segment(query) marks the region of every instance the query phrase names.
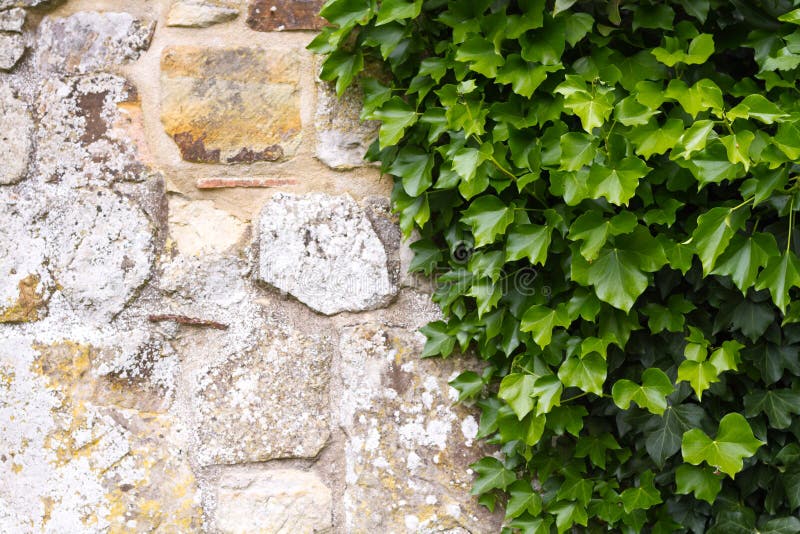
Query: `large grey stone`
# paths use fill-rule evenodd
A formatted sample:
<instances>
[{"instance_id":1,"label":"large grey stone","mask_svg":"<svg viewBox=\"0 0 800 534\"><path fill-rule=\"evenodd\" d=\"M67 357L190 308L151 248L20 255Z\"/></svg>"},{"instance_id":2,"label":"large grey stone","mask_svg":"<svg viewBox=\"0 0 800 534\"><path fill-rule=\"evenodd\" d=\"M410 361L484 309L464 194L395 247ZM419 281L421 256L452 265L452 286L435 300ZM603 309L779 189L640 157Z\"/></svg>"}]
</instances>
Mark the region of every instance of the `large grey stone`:
<instances>
[{"instance_id":1,"label":"large grey stone","mask_svg":"<svg viewBox=\"0 0 800 534\"><path fill-rule=\"evenodd\" d=\"M25 42L23 36L17 33L9 32L0 32L0 70L8 71L14 68L24 53L26 48Z\"/></svg>"},{"instance_id":2,"label":"large grey stone","mask_svg":"<svg viewBox=\"0 0 800 534\"><path fill-rule=\"evenodd\" d=\"M218 532L225 534L302 534L311 533L324 534L332 531L332 505L331 491L316 474L295 469L275 469L277 470L227 473L220 479L216 497L215 526Z\"/></svg>"},{"instance_id":3,"label":"large grey stone","mask_svg":"<svg viewBox=\"0 0 800 534\"><path fill-rule=\"evenodd\" d=\"M142 122L137 120L138 96L136 89L123 78L111 74L99 73L90 75L50 79L44 82L37 100L38 121L36 166L38 175L45 180L71 186L99 185L119 181L142 181L148 174L139 157L139 132Z\"/></svg>"},{"instance_id":4,"label":"large grey stone","mask_svg":"<svg viewBox=\"0 0 800 534\"><path fill-rule=\"evenodd\" d=\"M202 28L232 20L238 16L239 12L236 8L224 3L207 0L176 0L171 6L167 18L167 25L175 27L195 27Z\"/></svg>"},{"instance_id":5,"label":"large grey stone","mask_svg":"<svg viewBox=\"0 0 800 534\"><path fill-rule=\"evenodd\" d=\"M268 328L258 334L258 341L252 349L237 353L201 368L194 378L190 404L193 410L196 441L195 455L200 465L258 462L279 458L315 457L329 439L328 391L330 375L331 348L329 342L321 336L314 338L304 335L285 324L269 324Z\"/></svg>"},{"instance_id":6,"label":"large grey stone","mask_svg":"<svg viewBox=\"0 0 800 534\"><path fill-rule=\"evenodd\" d=\"M315 193L302 196L277 193L262 209L259 226L260 279L288 293L318 312L329 315L344 311L360 311L374 309L387 304L397 291L387 268L387 255L384 246L364 212L349 195L333 196Z\"/></svg>"},{"instance_id":7,"label":"large grey stone","mask_svg":"<svg viewBox=\"0 0 800 534\"><path fill-rule=\"evenodd\" d=\"M155 25L154 22L140 20L128 13L84 11L62 18L45 17L40 26L36 47L36 62L38 67L45 71L81 74L116 68L120 65L137 59L149 46Z\"/></svg>"},{"instance_id":8,"label":"large grey stone","mask_svg":"<svg viewBox=\"0 0 800 534\"><path fill-rule=\"evenodd\" d=\"M0 167L0 185L15 183L22 179L28 167L33 133L33 123L26 104L15 96L9 86L0 83L0 159L3 163Z\"/></svg>"},{"instance_id":9,"label":"large grey stone","mask_svg":"<svg viewBox=\"0 0 800 534\"><path fill-rule=\"evenodd\" d=\"M20 8L14 8L9 10L0 12L0 30L12 32L21 33L26 17L26 11Z\"/></svg>"},{"instance_id":10,"label":"large grey stone","mask_svg":"<svg viewBox=\"0 0 800 534\"><path fill-rule=\"evenodd\" d=\"M447 383L470 363L477 368L478 362L469 359L432 361L419 359L424 340L421 335L376 324L366 324L344 329L340 339L341 385L339 423L346 433L345 452L346 484L343 499L345 532L438 532L460 529L469 532L493 532L499 530L500 517L487 513L469 493L472 481L469 465L490 452L475 441L478 428L477 414L463 405L455 405L458 395Z\"/></svg>"},{"instance_id":11,"label":"large grey stone","mask_svg":"<svg viewBox=\"0 0 800 534\"><path fill-rule=\"evenodd\" d=\"M149 278L154 257L153 246L153 230L143 211L127 199L109 190L99 189L71 192L54 198L46 222L48 229L48 255L51 269L64 294L76 312L100 321L107 321L121 311L137 289Z\"/></svg>"},{"instance_id":12,"label":"large grey stone","mask_svg":"<svg viewBox=\"0 0 800 534\"><path fill-rule=\"evenodd\" d=\"M328 82L317 81L317 107L315 117L315 126L317 139L316 152L317 159L334 169L347 169L365 165L364 156L368 148L377 137L379 126L378 121L362 121L359 117L362 106L363 93L359 87L353 85L339 99Z\"/></svg>"}]
</instances>

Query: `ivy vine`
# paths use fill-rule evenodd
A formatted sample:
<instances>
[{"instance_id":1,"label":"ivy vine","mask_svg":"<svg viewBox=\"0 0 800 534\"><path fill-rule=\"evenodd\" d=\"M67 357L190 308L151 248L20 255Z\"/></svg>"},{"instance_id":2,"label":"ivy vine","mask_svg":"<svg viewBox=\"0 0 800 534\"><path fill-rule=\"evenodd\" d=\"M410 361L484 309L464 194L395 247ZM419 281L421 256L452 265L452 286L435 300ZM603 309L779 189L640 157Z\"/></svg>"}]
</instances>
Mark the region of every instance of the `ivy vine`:
<instances>
[{"instance_id":1,"label":"ivy vine","mask_svg":"<svg viewBox=\"0 0 800 534\"><path fill-rule=\"evenodd\" d=\"M800 292L800 233L793 230L800 205L800 87L800 0L328 0L321 13L330 23L309 46L325 56L320 77L335 83L339 95L358 79L364 94L362 118L381 121L379 139L367 155L396 179L392 200L406 237L416 232L412 269L436 277L435 299L446 318L425 326L425 357L472 350L487 362L484 371L467 370L452 382L462 401L475 402L481 411L479 437L499 446L500 453L476 462L473 492L488 508L504 507L504 533L597 532L800 533Z\"/></svg>"}]
</instances>

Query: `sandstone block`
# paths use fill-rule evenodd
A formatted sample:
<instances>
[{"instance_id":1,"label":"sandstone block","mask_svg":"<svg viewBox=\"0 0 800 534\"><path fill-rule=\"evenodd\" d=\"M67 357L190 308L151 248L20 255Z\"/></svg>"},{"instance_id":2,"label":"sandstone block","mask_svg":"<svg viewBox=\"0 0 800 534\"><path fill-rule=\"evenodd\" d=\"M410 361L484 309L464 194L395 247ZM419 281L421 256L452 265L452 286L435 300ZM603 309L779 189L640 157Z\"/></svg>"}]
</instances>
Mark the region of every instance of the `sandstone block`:
<instances>
[{"instance_id":1,"label":"sandstone block","mask_svg":"<svg viewBox=\"0 0 800 534\"><path fill-rule=\"evenodd\" d=\"M153 248L153 230L142 210L127 199L107 190L82 190L54 198L46 222L49 235L47 250L51 268L55 278L62 287L61 291L77 312L101 321L107 321L121 311L137 289L149 278L154 257Z\"/></svg>"},{"instance_id":2,"label":"sandstone block","mask_svg":"<svg viewBox=\"0 0 800 534\"><path fill-rule=\"evenodd\" d=\"M0 453L0 530L7 532L196 532L200 530L202 519L197 497L195 479L174 428L176 422L171 416L119 408L96 393L107 390L95 377L90 348L73 342L41 344L30 337L6 336L0 347Z\"/></svg>"},{"instance_id":3,"label":"sandstone block","mask_svg":"<svg viewBox=\"0 0 800 534\"><path fill-rule=\"evenodd\" d=\"M0 85L0 161L4 162L0 170L0 185L16 183L22 179L27 171L32 143L33 129L33 123L26 104L15 96L8 85Z\"/></svg>"},{"instance_id":4,"label":"sandstone block","mask_svg":"<svg viewBox=\"0 0 800 534\"><path fill-rule=\"evenodd\" d=\"M9 71L14 68L24 53L26 48L24 40L21 34L10 32L0 32L0 70Z\"/></svg>"},{"instance_id":5,"label":"sandstone block","mask_svg":"<svg viewBox=\"0 0 800 534\"><path fill-rule=\"evenodd\" d=\"M468 494L473 479L467 466L487 453L474 440L478 430L477 415L463 405L453 405L459 395L447 384L470 360L419 360L424 339L420 335L378 325L362 325L344 329L340 341L342 391L339 423L345 431L346 485L344 496L344 531L350 532L440 532L455 529L470 532L491 532L499 530L500 517L490 515Z\"/></svg>"},{"instance_id":6,"label":"sandstone block","mask_svg":"<svg viewBox=\"0 0 800 534\"><path fill-rule=\"evenodd\" d=\"M215 2L207 0L176 0L171 6L167 18L167 26L178 27L193 27L202 28L229 21L235 19L239 13L238 9L223 3Z\"/></svg>"},{"instance_id":7,"label":"sandstone block","mask_svg":"<svg viewBox=\"0 0 800 534\"><path fill-rule=\"evenodd\" d=\"M222 253L234 246L244 234L246 227L244 223L222 210L216 209L211 201L190 201L177 197L170 197L169 202L169 219L170 235L181 254L198 256L210 253Z\"/></svg>"},{"instance_id":8,"label":"sandstone block","mask_svg":"<svg viewBox=\"0 0 800 534\"><path fill-rule=\"evenodd\" d=\"M318 80L317 87L317 105L315 117L315 127L317 139L316 150L316 158L333 169L347 169L365 165L364 156L368 148L377 137L379 126L378 121L361 121L359 117L363 95L361 89L356 86L349 88L339 100L329 83Z\"/></svg>"},{"instance_id":9,"label":"sandstone block","mask_svg":"<svg viewBox=\"0 0 800 534\"><path fill-rule=\"evenodd\" d=\"M82 74L116 68L122 64L136 60L149 46L155 26L155 22L136 19L130 13L121 13L84 11L62 18L45 17L39 28L36 49L36 62L38 67L45 71L73 74Z\"/></svg>"},{"instance_id":10,"label":"sandstone block","mask_svg":"<svg viewBox=\"0 0 800 534\"><path fill-rule=\"evenodd\" d=\"M275 470L224 474L219 482L215 519L215 525L218 531L224 534L322 534L332 532L332 520L331 491L314 473L291 469L277 469Z\"/></svg>"},{"instance_id":11,"label":"sandstone block","mask_svg":"<svg viewBox=\"0 0 800 534\"><path fill-rule=\"evenodd\" d=\"M193 388L191 404L195 411L196 455L201 465L258 462L278 458L315 457L329 439L328 391L330 376L330 347L326 340L309 338L285 325L279 324L260 334L261 340L254 348L243 353L236 353L220 362L209 364L199 372Z\"/></svg>"},{"instance_id":12,"label":"sandstone block","mask_svg":"<svg viewBox=\"0 0 800 534\"><path fill-rule=\"evenodd\" d=\"M20 8L14 8L9 10L0 12L0 30L11 32L21 33L26 17L26 12Z\"/></svg>"},{"instance_id":13,"label":"sandstone block","mask_svg":"<svg viewBox=\"0 0 800 534\"><path fill-rule=\"evenodd\" d=\"M361 311L384 306L398 291L389 275L386 250L365 213L349 195L333 196L322 194L295 195L277 194L262 208L259 225L259 279L287 292L316 311L328 315L346 311Z\"/></svg>"},{"instance_id":14,"label":"sandstone block","mask_svg":"<svg viewBox=\"0 0 800 534\"><path fill-rule=\"evenodd\" d=\"M325 0L252 0L248 14L247 23L254 31L313 30L322 28L325 24L325 20L319 16L319 12Z\"/></svg>"},{"instance_id":15,"label":"sandstone block","mask_svg":"<svg viewBox=\"0 0 800 534\"><path fill-rule=\"evenodd\" d=\"M139 117L139 99L136 89L122 77L101 73L91 75L47 80L42 87L36 103L39 119L37 131L37 174L47 181L63 183L70 186L98 185L118 181L142 181L147 174L145 166L140 162L137 130L141 124Z\"/></svg>"},{"instance_id":16,"label":"sandstone block","mask_svg":"<svg viewBox=\"0 0 800 534\"><path fill-rule=\"evenodd\" d=\"M161 119L167 134L174 139L184 160L201 163L246 163L281 160L293 156L301 140L300 99L299 83L302 51L255 48L211 48L177 46L164 49L161 62Z\"/></svg>"}]
</instances>

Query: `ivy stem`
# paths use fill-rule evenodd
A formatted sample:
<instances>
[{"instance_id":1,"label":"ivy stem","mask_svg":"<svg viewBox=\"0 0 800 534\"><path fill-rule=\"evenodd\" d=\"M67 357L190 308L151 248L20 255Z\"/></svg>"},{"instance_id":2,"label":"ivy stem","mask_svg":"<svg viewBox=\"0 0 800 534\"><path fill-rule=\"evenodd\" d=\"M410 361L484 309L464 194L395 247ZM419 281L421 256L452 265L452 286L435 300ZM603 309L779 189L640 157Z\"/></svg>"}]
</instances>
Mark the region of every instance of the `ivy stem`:
<instances>
[{"instance_id":1,"label":"ivy stem","mask_svg":"<svg viewBox=\"0 0 800 534\"><path fill-rule=\"evenodd\" d=\"M792 236L794 212L793 208L794 204L795 195L792 195L790 205L789 220L789 224L787 242L786 253L788 254L790 250Z\"/></svg>"},{"instance_id":2,"label":"ivy stem","mask_svg":"<svg viewBox=\"0 0 800 534\"><path fill-rule=\"evenodd\" d=\"M748 204L754 200L754 196L752 196L745 200L741 203L731 209L732 212L737 210L742 207Z\"/></svg>"},{"instance_id":3,"label":"ivy stem","mask_svg":"<svg viewBox=\"0 0 800 534\"><path fill-rule=\"evenodd\" d=\"M587 392L583 392L579 394L574 396L567 399L562 400L561 402L564 403L576 400L583 397L587 395Z\"/></svg>"}]
</instances>

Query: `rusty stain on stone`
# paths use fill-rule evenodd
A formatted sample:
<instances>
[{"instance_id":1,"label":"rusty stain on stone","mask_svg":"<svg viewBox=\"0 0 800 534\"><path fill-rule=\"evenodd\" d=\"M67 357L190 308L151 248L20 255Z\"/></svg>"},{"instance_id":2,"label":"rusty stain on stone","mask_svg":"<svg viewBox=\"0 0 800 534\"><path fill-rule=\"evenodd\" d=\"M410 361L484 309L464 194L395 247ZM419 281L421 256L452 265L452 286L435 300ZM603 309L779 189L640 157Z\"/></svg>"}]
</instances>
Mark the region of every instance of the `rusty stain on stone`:
<instances>
[{"instance_id":1,"label":"rusty stain on stone","mask_svg":"<svg viewBox=\"0 0 800 534\"><path fill-rule=\"evenodd\" d=\"M295 185L298 183L296 180L284 179L248 178L201 178L196 181L196 187L199 189L208 189L231 188L239 187L246 188L262 188L277 187L289 185Z\"/></svg>"},{"instance_id":2,"label":"rusty stain on stone","mask_svg":"<svg viewBox=\"0 0 800 534\"><path fill-rule=\"evenodd\" d=\"M309 30L316 30L322 28L325 24L325 20L318 14L324 2L320 0L252 0L246 22L250 28L256 31Z\"/></svg>"},{"instance_id":3,"label":"rusty stain on stone","mask_svg":"<svg viewBox=\"0 0 800 534\"><path fill-rule=\"evenodd\" d=\"M19 281L18 285L19 289L19 296L17 301L0 314L0 323L31 322L40 320L39 311L45 304L44 295L36 290L40 282L38 275L31 274Z\"/></svg>"},{"instance_id":4,"label":"rusty stain on stone","mask_svg":"<svg viewBox=\"0 0 800 534\"><path fill-rule=\"evenodd\" d=\"M179 148L183 160L200 163L220 163L220 149L207 150L204 141L206 136L202 135L196 140L190 131L173 134L173 138Z\"/></svg>"},{"instance_id":5,"label":"rusty stain on stone","mask_svg":"<svg viewBox=\"0 0 800 534\"><path fill-rule=\"evenodd\" d=\"M277 161L283 157L283 149L278 145L271 145L260 151L255 151L248 148L243 148L234 156L227 158L227 163L250 163L258 161Z\"/></svg>"}]
</instances>

